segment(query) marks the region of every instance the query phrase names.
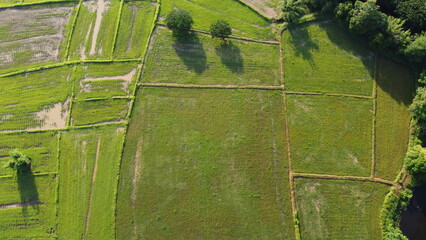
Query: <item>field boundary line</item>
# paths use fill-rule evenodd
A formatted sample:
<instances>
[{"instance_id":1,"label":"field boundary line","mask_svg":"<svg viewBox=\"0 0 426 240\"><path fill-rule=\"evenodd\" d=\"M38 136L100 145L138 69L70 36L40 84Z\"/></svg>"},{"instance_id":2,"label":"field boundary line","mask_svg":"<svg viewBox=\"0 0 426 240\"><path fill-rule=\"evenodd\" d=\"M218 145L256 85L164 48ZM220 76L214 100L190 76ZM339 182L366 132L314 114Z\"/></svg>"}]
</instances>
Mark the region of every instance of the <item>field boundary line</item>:
<instances>
[{"instance_id":1,"label":"field boundary line","mask_svg":"<svg viewBox=\"0 0 426 240\"><path fill-rule=\"evenodd\" d=\"M22 207L28 207L40 205L44 205L46 203L40 202L31 201L27 202L16 202L12 203L0 204L0 209L10 209Z\"/></svg>"},{"instance_id":2,"label":"field boundary line","mask_svg":"<svg viewBox=\"0 0 426 240\"><path fill-rule=\"evenodd\" d=\"M23 7L27 7L41 5L57 4L66 3L76 3L79 1L65 0L61 0L57 1L51 0L46 0L48 1L40 2L36 2L24 3L26 2L14 4L8 5L0 5L0 9L14 8Z\"/></svg>"},{"instance_id":3,"label":"field boundary line","mask_svg":"<svg viewBox=\"0 0 426 240\"><path fill-rule=\"evenodd\" d=\"M132 96L112 96L114 97L97 98L91 98L79 99L75 99L76 102L85 102L96 101L113 100L127 99L127 100L135 98Z\"/></svg>"},{"instance_id":4,"label":"field boundary line","mask_svg":"<svg viewBox=\"0 0 426 240\"><path fill-rule=\"evenodd\" d=\"M54 175L58 175L58 172L44 172L40 173L34 173L31 175L36 176L43 176ZM4 176L0 176L0 179L7 178L13 178L17 175L2 175Z\"/></svg>"},{"instance_id":5,"label":"field boundary line","mask_svg":"<svg viewBox=\"0 0 426 240\"><path fill-rule=\"evenodd\" d=\"M271 45L279 45L279 43L280 42L276 41L258 40L244 37L236 36L232 36L232 35L227 38L230 39L239 40L248 42L264 44ZM196 29L192 29L189 31L199 33L210 36L212 35L208 32L203 30ZM167 29L166 25L162 23L158 23L157 21L156 25L162 28L166 28Z\"/></svg>"},{"instance_id":6,"label":"field boundary line","mask_svg":"<svg viewBox=\"0 0 426 240\"><path fill-rule=\"evenodd\" d=\"M323 96L342 97L347 97L363 99L372 99L375 97L373 96L359 95L349 94L331 93L312 92L307 92L291 91L287 91L285 92L289 95L316 95Z\"/></svg>"},{"instance_id":7,"label":"field boundary line","mask_svg":"<svg viewBox=\"0 0 426 240\"><path fill-rule=\"evenodd\" d=\"M260 12L253 7L246 3L240 0L233 0L237 2L238 2L242 5L248 8L252 11L254 12L265 20L269 22L273 21L273 18L270 18Z\"/></svg>"},{"instance_id":8,"label":"field boundary line","mask_svg":"<svg viewBox=\"0 0 426 240\"><path fill-rule=\"evenodd\" d=\"M209 85L193 84L189 84L167 83L138 83L138 86L145 87L155 87L176 88L189 88L210 89L247 89L268 90L283 90L285 86L281 85L277 86L259 85Z\"/></svg>"},{"instance_id":9,"label":"field boundary line","mask_svg":"<svg viewBox=\"0 0 426 240\"><path fill-rule=\"evenodd\" d=\"M57 129L32 129L24 130L20 129L16 130L2 130L1 129L0 134L7 134L24 133L35 133L44 132L55 131L66 130L66 128L59 128Z\"/></svg>"},{"instance_id":10,"label":"field boundary line","mask_svg":"<svg viewBox=\"0 0 426 240\"><path fill-rule=\"evenodd\" d=\"M77 67L74 67L73 75L73 79L72 84L73 84L72 89L70 103L69 107L69 111L68 116L66 122L66 127L70 127L71 125L71 121L72 109L73 103L75 99L75 87L77 79L76 75L75 77L77 71Z\"/></svg>"},{"instance_id":11,"label":"field boundary line","mask_svg":"<svg viewBox=\"0 0 426 240\"><path fill-rule=\"evenodd\" d=\"M88 209L86 217L86 222L85 229L83 237L83 239L87 236L87 232L89 227L91 215L91 208L93 197L93 189L95 184L99 157L101 141L101 137L99 135L97 142L96 152L95 161L92 174L92 179L89 196L89 200Z\"/></svg>"},{"instance_id":12,"label":"field boundary line","mask_svg":"<svg viewBox=\"0 0 426 240\"><path fill-rule=\"evenodd\" d=\"M372 155L371 157L372 161L371 168L371 172L370 176L375 178L376 172L376 125L377 105L377 68L378 64L377 53L375 53L374 56L375 60L374 69L374 74L373 93L372 91L373 99L373 108L372 129Z\"/></svg>"},{"instance_id":13,"label":"field boundary line","mask_svg":"<svg viewBox=\"0 0 426 240\"><path fill-rule=\"evenodd\" d=\"M372 177L351 176L341 176L337 175L321 174L301 173L294 173L294 177L297 178L309 178L320 179L341 180L364 181L380 183L392 186L398 185L398 184L392 181L380 178Z\"/></svg>"},{"instance_id":14,"label":"field boundary line","mask_svg":"<svg viewBox=\"0 0 426 240\"><path fill-rule=\"evenodd\" d=\"M75 27L80 11L83 0L80 0L78 4L78 6L76 11L75 18L73 20L69 34L68 39L67 37L67 42L65 54L63 59L66 61L69 57L69 51Z\"/></svg>"},{"instance_id":15,"label":"field boundary line","mask_svg":"<svg viewBox=\"0 0 426 240\"><path fill-rule=\"evenodd\" d=\"M56 224L56 229L58 229L59 225L59 196L60 178L60 173L59 175L60 169L60 143L62 135L62 132L58 130L57 135L58 135L57 140L57 170L58 174L56 176L57 182L55 196L55 210Z\"/></svg>"},{"instance_id":16,"label":"field boundary line","mask_svg":"<svg viewBox=\"0 0 426 240\"><path fill-rule=\"evenodd\" d=\"M124 0L120 0L120 4L119 11L117 18L116 29L115 27L113 42L111 50L111 60L114 59L114 53L116 46L117 39L118 37L118 33L120 25L122 13L122 9L124 4Z\"/></svg>"}]
</instances>

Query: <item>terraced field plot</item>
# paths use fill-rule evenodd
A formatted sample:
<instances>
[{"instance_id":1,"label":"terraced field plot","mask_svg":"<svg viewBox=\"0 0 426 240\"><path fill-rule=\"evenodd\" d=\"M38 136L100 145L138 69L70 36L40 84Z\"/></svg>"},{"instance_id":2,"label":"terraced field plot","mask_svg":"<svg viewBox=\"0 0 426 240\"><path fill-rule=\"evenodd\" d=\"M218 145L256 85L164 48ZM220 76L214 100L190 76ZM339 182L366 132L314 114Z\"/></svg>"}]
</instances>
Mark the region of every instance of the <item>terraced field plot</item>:
<instances>
[{"instance_id":1,"label":"terraced field plot","mask_svg":"<svg viewBox=\"0 0 426 240\"><path fill-rule=\"evenodd\" d=\"M0 73L21 67L25 65L45 63L58 62L64 53L65 28L70 18L71 12L74 8L74 5L69 4L65 6L56 5L38 8L18 8L0 9Z\"/></svg>"},{"instance_id":2,"label":"terraced field plot","mask_svg":"<svg viewBox=\"0 0 426 240\"><path fill-rule=\"evenodd\" d=\"M142 81L147 82L183 83L200 84L226 84L249 85L279 85L280 78L279 73L279 50L278 45L272 44L265 44L236 40L230 40L225 43L219 40L212 40L210 35L193 33L185 39L178 40L173 38L172 33L164 28L157 28L154 34L153 41L148 57Z\"/></svg>"},{"instance_id":3,"label":"terraced field plot","mask_svg":"<svg viewBox=\"0 0 426 240\"><path fill-rule=\"evenodd\" d=\"M285 80L287 89L293 91L319 92L349 94L368 95L372 95L374 71L374 55L365 46L351 37L332 21L328 21L312 22L291 28L283 33L283 48L284 54L283 59L285 67Z\"/></svg>"},{"instance_id":4,"label":"terraced field plot","mask_svg":"<svg viewBox=\"0 0 426 240\"><path fill-rule=\"evenodd\" d=\"M292 239L293 235L289 188L287 173L286 149L284 143L284 122L282 108L282 99L280 91L235 90L200 90L143 88L138 91L137 100L126 140L120 177L117 213L117 239L162 238L190 239L247 238Z\"/></svg>"},{"instance_id":5,"label":"terraced field plot","mask_svg":"<svg viewBox=\"0 0 426 240\"><path fill-rule=\"evenodd\" d=\"M389 188L384 185L374 183L331 180L305 179L296 179L295 183L297 196L302 239L310 239L314 240L327 239L346 239L361 240L382 239L380 227L380 207Z\"/></svg>"}]
</instances>

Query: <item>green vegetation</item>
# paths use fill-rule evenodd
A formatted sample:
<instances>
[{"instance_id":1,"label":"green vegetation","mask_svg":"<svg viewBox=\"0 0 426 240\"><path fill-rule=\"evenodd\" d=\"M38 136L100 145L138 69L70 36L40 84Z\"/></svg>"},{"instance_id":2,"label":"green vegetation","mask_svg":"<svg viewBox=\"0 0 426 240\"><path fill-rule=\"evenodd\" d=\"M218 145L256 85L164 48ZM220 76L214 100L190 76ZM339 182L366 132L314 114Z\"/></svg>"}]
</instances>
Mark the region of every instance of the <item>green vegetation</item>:
<instances>
[{"instance_id":1,"label":"green vegetation","mask_svg":"<svg viewBox=\"0 0 426 240\"><path fill-rule=\"evenodd\" d=\"M30 170L31 163L31 159L26 155L21 152L17 149L14 149L14 150L10 152L10 159L7 165L5 166L7 167L14 170L15 172L16 170L18 174L22 174Z\"/></svg>"},{"instance_id":2,"label":"green vegetation","mask_svg":"<svg viewBox=\"0 0 426 240\"><path fill-rule=\"evenodd\" d=\"M232 34L232 30L229 24L229 23L224 20L218 20L212 24L210 28L210 32L213 38L214 37L219 38L223 40L226 38L227 38Z\"/></svg>"},{"instance_id":3,"label":"green vegetation","mask_svg":"<svg viewBox=\"0 0 426 240\"><path fill-rule=\"evenodd\" d=\"M269 22L254 12L237 1L233 0L223 0L219 1L203 0L165 0L161 2L160 18L165 18L167 14L171 12L174 8L183 9L189 12L194 21L193 28L208 31L212 22L222 19L228 21L229 23L234 29L233 33L237 36L247 37L264 40L268 40L272 35L269 28Z\"/></svg>"},{"instance_id":4,"label":"green vegetation","mask_svg":"<svg viewBox=\"0 0 426 240\"><path fill-rule=\"evenodd\" d=\"M287 90L296 91L310 91L366 95L371 95L373 83L373 55L365 46L355 39L344 32L341 28L331 21L323 21L309 23L290 28L284 32L283 37L284 62L285 68L284 79Z\"/></svg>"},{"instance_id":5,"label":"green vegetation","mask_svg":"<svg viewBox=\"0 0 426 240\"><path fill-rule=\"evenodd\" d=\"M294 168L296 172L344 175L369 176L371 166L372 142L372 101L367 99L361 99L340 97L318 96L303 96L291 95L287 97L288 99L288 113L290 133L290 141Z\"/></svg>"},{"instance_id":6,"label":"green vegetation","mask_svg":"<svg viewBox=\"0 0 426 240\"><path fill-rule=\"evenodd\" d=\"M293 22L297 19L301 17L305 11L304 6L304 2L303 2L299 0L282 0L280 5L279 8L281 11L281 18L285 21L289 23Z\"/></svg>"},{"instance_id":7,"label":"green vegetation","mask_svg":"<svg viewBox=\"0 0 426 240\"><path fill-rule=\"evenodd\" d=\"M144 49L148 41L155 12L155 6L149 1L131 1L125 3L123 7L117 41L114 54L114 57L118 59L129 58L140 58L144 56L146 49Z\"/></svg>"},{"instance_id":8,"label":"green vegetation","mask_svg":"<svg viewBox=\"0 0 426 240\"><path fill-rule=\"evenodd\" d=\"M142 79L143 82L157 82L203 84L272 85L279 85L279 52L278 45L273 45L234 40L224 43L222 41L213 39L207 35L192 33L183 40L179 40L174 39L171 33L162 28L158 28L154 34L152 46L148 56Z\"/></svg>"},{"instance_id":9,"label":"green vegetation","mask_svg":"<svg viewBox=\"0 0 426 240\"><path fill-rule=\"evenodd\" d=\"M376 239L381 240L382 236L380 228L380 207L388 191L388 187L377 183L345 181L338 180L296 179L295 183L296 191L296 198L299 210L298 214L300 219L301 239L314 239L318 240L323 239L372 240Z\"/></svg>"},{"instance_id":10,"label":"green vegetation","mask_svg":"<svg viewBox=\"0 0 426 240\"><path fill-rule=\"evenodd\" d=\"M126 139L120 176L117 206L117 239L148 238L204 239L243 238L292 239L294 234L290 204L290 196L288 179L283 116L281 91L239 90L217 90L150 88L143 88L138 91L135 105Z\"/></svg>"},{"instance_id":11,"label":"green vegetation","mask_svg":"<svg viewBox=\"0 0 426 240\"><path fill-rule=\"evenodd\" d=\"M76 126L112 121L118 121L123 119L126 117L129 104L129 99L107 99L105 100L77 101L76 100L73 104L71 119L72 124Z\"/></svg>"},{"instance_id":12,"label":"green vegetation","mask_svg":"<svg viewBox=\"0 0 426 240\"><path fill-rule=\"evenodd\" d=\"M61 138L60 147L61 151L59 175L60 179L58 215L59 216L58 239L78 239L83 236L86 239L114 239L114 227L115 197L121 150L124 136L123 127L106 126L80 130L71 130L63 133Z\"/></svg>"},{"instance_id":13,"label":"green vegetation","mask_svg":"<svg viewBox=\"0 0 426 240\"><path fill-rule=\"evenodd\" d=\"M188 34L188 33L192 26L193 22L193 20L191 16L187 11L181 10L177 10L173 9L166 17L165 21L168 28L171 29L176 36L182 36Z\"/></svg>"},{"instance_id":14,"label":"green vegetation","mask_svg":"<svg viewBox=\"0 0 426 240\"><path fill-rule=\"evenodd\" d=\"M412 73L407 67L382 57L378 58L377 72L377 92L376 135L376 175L385 179L394 180L401 169L407 148L409 136L410 116L408 109L414 90L414 79Z\"/></svg>"}]
</instances>

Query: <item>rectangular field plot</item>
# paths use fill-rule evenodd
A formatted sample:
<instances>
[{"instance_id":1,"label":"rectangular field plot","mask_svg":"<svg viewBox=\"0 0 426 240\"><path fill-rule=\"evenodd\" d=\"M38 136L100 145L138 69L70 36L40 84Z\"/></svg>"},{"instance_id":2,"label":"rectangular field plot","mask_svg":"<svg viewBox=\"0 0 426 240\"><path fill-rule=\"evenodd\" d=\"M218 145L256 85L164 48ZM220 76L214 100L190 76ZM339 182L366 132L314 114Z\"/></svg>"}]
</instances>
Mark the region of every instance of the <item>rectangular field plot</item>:
<instances>
[{"instance_id":1,"label":"rectangular field plot","mask_svg":"<svg viewBox=\"0 0 426 240\"><path fill-rule=\"evenodd\" d=\"M64 30L70 18L71 12L74 8L74 5L62 6L56 6L37 8L13 8L0 10L0 73L14 69L20 68L24 65L51 62L58 62L61 58L63 53L63 43L65 39L65 35Z\"/></svg>"},{"instance_id":2,"label":"rectangular field plot","mask_svg":"<svg viewBox=\"0 0 426 240\"><path fill-rule=\"evenodd\" d=\"M270 22L259 15L247 7L237 1L231 0L211 1L213 0L166 0L161 2L160 17L161 20L165 19L166 15L174 8L187 10L190 13L194 21L193 28L202 30L209 31L211 23L217 20L226 20L233 29L233 35L265 40L267 40L272 37L269 26Z\"/></svg>"},{"instance_id":3,"label":"rectangular field plot","mask_svg":"<svg viewBox=\"0 0 426 240\"><path fill-rule=\"evenodd\" d=\"M58 142L57 133L52 131L53 132L31 133L16 133L0 134L0 176L9 175L13 175L14 171L2 167L9 161L9 155L12 150L17 149L32 159L32 163L31 165L33 173L57 172L57 146Z\"/></svg>"},{"instance_id":4,"label":"rectangular field plot","mask_svg":"<svg viewBox=\"0 0 426 240\"><path fill-rule=\"evenodd\" d=\"M323 21L304 24L290 29L284 32L283 36L284 62L285 70L284 77L287 90L298 91L338 93L364 95L372 95L374 59L373 53L368 50L368 48L355 40L336 24L330 21Z\"/></svg>"},{"instance_id":5,"label":"rectangular field plot","mask_svg":"<svg viewBox=\"0 0 426 240\"><path fill-rule=\"evenodd\" d=\"M26 239L34 239L54 237L56 227L55 206L55 196L57 180L55 175L35 176L31 174L8 178L0 178L0 239L21 239L24 235Z\"/></svg>"},{"instance_id":6,"label":"rectangular field plot","mask_svg":"<svg viewBox=\"0 0 426 240\"><path fill-rule=\"evenodd\" d=\"M372 120L373 116L372 109L373 101L368 99L361 99L342 97L320 96L308 96L288 95L288 111L290 134L290 142L292 154L292 160L295 172L347 175L353 175L368 176L371 168L372 140Z\"/></svg>"},{"instance_id":7,"label":"rectangular field plot","mask_svg":"<svg viewBox=\"0 0 426 240\"><path fill-rule=\"evenodd\" d=\"M278 4L278 0L242 0L242 2L243 2L250 6L257 11L263 15L269 18L277 18L278 15L276 9Z\"/></svg>"},{"instance_id":8,"label":"rectangular field plot","mask_svg":"<svg viewBox=\"0 0 426 240\"><path fill-rule=\"evenodd\" d=\"M280 85L279 68L279 50L278 45L269 45L236 40L231 40L225 44L219 40L214 40L208 35L193 33L184 39L177 40L173 37L171 32L163 28L158 27L154 34L153 42L151 46L144 71L144 76L142 81L146 82L179 83L204 84L235 84L242 85L246 84L257 85Z\"/></svg>"},{"instance_id":9,"label":"rectangular field plot","mask_svg":"<svg viewBox=\"0 0 426 240\"><path fill-rule=\"evenodd\" d=\"M340 239L349 240L379 240L383 239L380 227L380 210L389 187L377 183L334 180L302 179L295 179L296 196L296 200L299 216L301 235L301 239L318 240Z\"/></svg>"},{"instance_id":10,"label":"rectangular field plot","mask_svg":"<svg viewBox=\"0 0 426 240\"><path fill-rule=\"evenodd\" d=\"M0 95L0 130L33 129L51 129L64 128L67 120L70 96L72 91L72 67L63 67L18 75L11 77L0 78L0 85L2 93Z\"/></svg>"},{"instance_id":11,"label":"rectangular field plot","mask_svg":"<svg viewBox=\"0 0 426 240\"><path fill-rule=\"evenodd\" d=\"M146 50L145 48L149 39L150 32L153 26L156 3L148 1L130 1L123 4L121 19L117 39L114 55L114 57L118 59L129 58L140 58L144 55Z\"/></svg>"},{"instance_id":12,"label":"rectangular field plot","mask_svg":"<svg viewBox=\"0 0 426 240\"><path fill-rule=\"evenodd\" d=\"M286 157L284 121L281 91L240 90L208 90L153 88L144 88L139 90L126 139L119 184L117 212L117 239L259 239L294 239L294 232L290 204L290 192L288 180L288 169Z\"/></svg>"},{"instance_id":13,"label":"rectangular field plot","mask_svg":"<svg viewBox=\"0 0 426 240\"><path fill-rule=\"evenodd\" d=\"M134 90L137 74L141 67L134 64L124 63L115 64L90 64L78 69L76 75L75 98L79 100L94 98L106 98L131 96Z\"/></svg>"},{"instance_id":14,"label":"rectangular field plot","mask_svg":"<svg viewBox=\"0 0 426 240\"><path fill-rule=\"evenodd\" d=\"M104 122L119 121L126 117L129 106L130 100L126 99L107 99L105 100L77 101L73 103L71 120L71 124L75 126L91 124Z\"/></svg>"},{"instance_id":15,"label":"rectangular field plot","mask_svg":"<svg viewBox=\"0 0 426 240\"><path fill-rule=\"evenodd\" d=\"M117 179L122 143L124 135L124 127L111 126L107 127L104 126L91 129L66 131L62 135L60 145L61 152L60 161L59 213L59 220L58 239L83 239L100 239L105 240L114 239L114 220L115 196L117 185Z\"/></svg>"},{"instance_id":16,"label":"rectangular field plot","mask_svg":"<svg viewBox=\"0 0 426 240\"><path fill-rule=\"evenodd\" d=\"M407 149L410 129L410 114L408 107L411 103L412 98L414 91L414 77L412 72L406 67L387 59L381 57L378 61L377 72L377 102L376 125L376 175L389 180L394 180L401 169Z\"/></svg>"},{"instance_id":17,"label":"rectangular field plot","mask_svg":"<svg viewBox=\"0 0 426 240\"><path fill-rule=\"evenodd\" d=\"M74 30L70 45L69 59L73 60L98 59L107 59L111 57L114 38L118 15L119 14L120 2L119 0L90 0L88 1L84 1L80 9Z\"/></svg>"}]
</instances>

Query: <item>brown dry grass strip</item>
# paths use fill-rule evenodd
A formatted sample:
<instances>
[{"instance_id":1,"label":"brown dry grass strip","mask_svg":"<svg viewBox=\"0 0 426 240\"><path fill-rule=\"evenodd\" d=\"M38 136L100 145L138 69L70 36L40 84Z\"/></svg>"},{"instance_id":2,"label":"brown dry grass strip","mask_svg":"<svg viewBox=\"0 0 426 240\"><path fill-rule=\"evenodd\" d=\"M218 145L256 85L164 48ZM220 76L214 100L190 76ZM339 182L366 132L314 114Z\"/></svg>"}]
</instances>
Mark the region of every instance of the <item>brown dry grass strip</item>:
<instances>
[{"instance_id":1,"label":"brown dry grass strip","mask_svg":"<svg viewBox=\"0 0 426 240\"><path fill-rule=\"evenodd\" d=\"M347 180L360 181L364 181L380 183L392 186L399 185L394 182L387 180L379 178L368 177L352 176L342 176L336 175L320 174L300 173L293 173L294 178L311 178L322 179L341 180Z\"/></svg>"},{"instance_id":2,"label":"brown dry grass strip","mask_svg":"<svg viewBox=\"0 0 426 240\"><path fill-rule=\"evenodd\" d=\"M190 88L211 89L248 89L269 90L283 90L284 86L282 85L278 86L274 86L252 85L207 85L189 84L167 83L139 83L138 86L147 87L155 87L176 88Z\"/></svg>"},{"instance_id":3,"label":"brown dry grass strip","mask_svg":"<svg viewBox=\"0 0 426 240\"><path fill-rule=\"evenodd\" d=\"M16 203L0 204L0 209L9 209L23 207L27 207L43 205L45 204L41 202L29 201L31 202Z\"/></svg>"},{"instance_id":4,"label":"brown dry grass strip","mask_svg":"<svg viewBox=\"0 0 426 240\"><path fill-rule=\"evenodd\" d=\"M95 184L97 171L98 165L99 156L101 140L101 137L98 137L96 152L95 161L92 176L92 182L90 190L89 199L89 203L88 210L86 218L86 224L85 229L84 236L86 236L88 229L90 221L91 213L91 208L93 196L93 189Z\"/></svg>"},{"instance_id":5,"label":"brown dry grass strip","mask_svg":"<svg viewBox=\"0 0 426 240\"><path fill-rule=\"evenodd\" d=\"M293 91L286 91L286 94L293 95L319 95L326 96L343 97L347 97L365 99L372 99L375 97L373 96L357 95L349 94L331 93L312 92L307 92Z\"/></svg>"}]
</instances>

